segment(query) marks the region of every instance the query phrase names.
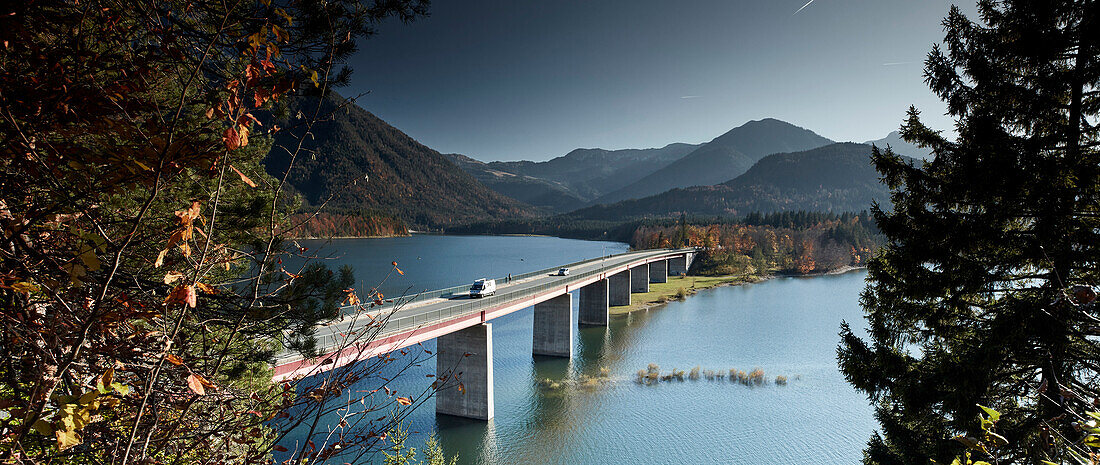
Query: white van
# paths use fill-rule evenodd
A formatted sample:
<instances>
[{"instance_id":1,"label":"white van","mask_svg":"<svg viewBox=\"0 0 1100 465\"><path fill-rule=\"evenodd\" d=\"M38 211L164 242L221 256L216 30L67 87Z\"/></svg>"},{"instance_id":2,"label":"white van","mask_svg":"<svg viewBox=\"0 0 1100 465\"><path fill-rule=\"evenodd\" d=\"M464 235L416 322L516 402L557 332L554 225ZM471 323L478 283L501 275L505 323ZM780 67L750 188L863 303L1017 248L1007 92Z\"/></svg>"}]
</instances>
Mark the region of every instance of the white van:
<instances>
[{"instance_id":1,"label":"white van","mask_svg":"<svg viewBox=\"0 0 1100 465\"><path fill-rule=\"evenodd\" d=\"M495 280L483 278L475 281L470 289L470 298L478 298L491 295L495 295L496 288L495 284Z\"/></svg>"}]
</instances>

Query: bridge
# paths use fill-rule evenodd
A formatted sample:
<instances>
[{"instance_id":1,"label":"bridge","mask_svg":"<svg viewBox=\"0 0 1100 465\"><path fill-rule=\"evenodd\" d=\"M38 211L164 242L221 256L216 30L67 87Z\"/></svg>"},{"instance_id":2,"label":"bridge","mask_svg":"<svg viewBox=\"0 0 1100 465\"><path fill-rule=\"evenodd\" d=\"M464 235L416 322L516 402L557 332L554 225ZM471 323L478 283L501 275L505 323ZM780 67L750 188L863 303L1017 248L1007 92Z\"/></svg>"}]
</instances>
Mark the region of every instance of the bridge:
<instances>
[{"instance_id":1,"label":"bridge","mask_svg":"<svg viewBox=\"0 0 1100 465\"><path fill-rule=\"evenodd\" d=\"M423 293L394 307L371 310L367 315L353 313L326 326L317 339L322 357L307 359L296 353L287 352L277 357L274 378L278 381L311 375L437 338L436 359L438 377L460 372L464 390L444 389L436 393L436 412L487 421L494 416L492 326L489 320L530 307L534 309L533 338L533 355L572 357L574 326L579 325L604 326L608 325L609 307L630 305L631 294L649 292L649 283L665 283L669 275L685 274L693 261L696 248L636 251L563 265L570 270L567 276L555 276L556 268L513 276L510 283L498 278L496 295L475 299L469 298L467 285ZM381 331L367 343L348 346L346 336L365 329L378 318L386 319ZM579 291L578 319L574 322L571 294Z\"/></svg>"}]
</instances>

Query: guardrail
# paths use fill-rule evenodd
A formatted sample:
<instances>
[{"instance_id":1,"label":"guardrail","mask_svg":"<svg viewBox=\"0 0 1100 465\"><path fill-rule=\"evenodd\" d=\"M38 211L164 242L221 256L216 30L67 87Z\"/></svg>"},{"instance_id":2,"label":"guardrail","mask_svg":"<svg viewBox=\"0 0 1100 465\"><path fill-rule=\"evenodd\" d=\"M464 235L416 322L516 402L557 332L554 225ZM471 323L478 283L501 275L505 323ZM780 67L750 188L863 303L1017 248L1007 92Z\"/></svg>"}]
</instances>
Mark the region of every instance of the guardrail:
<instances>
[{"instance_id":1,"label":"guardrail","mask_svg":"<svg viewBox=\"0 0 1100 465\"><path fill-rule=\"evenodd\" d=\"M467 294L471 284L466 284L447 288L421 292L417 294L404 297L395 297L393 305L407 305L412 303L441 298L449 298L459 294ZM561 268L571 268L598 261L617 258L649 251L633 251L596 258L583 260L563 265L520 274L512 276L512 282L532 277L550 274ZM340 309L341 316L348 316L358 310L356 306L347 306ZM656 249L652 252L663 251L671 252L682 251L694 251L693 247L684 249ZM506 277L493 278L499 283L505 282Z\"/></svg>"},{"instance_id":2,"label":"guardrail","mask_svg":"<svg viewBox=\"0 0 1100 465\"><path fill-rule=\"evenodd\" d=\"M607 271L602 267L580 273L568 275L565 279L536 286L506 292L469 301L428 312L387 320L383 332L375 337L384 338L423 326L427 323L439 322L478 313L483 310L499 306L508 302L536 295ZM563 267L570 268L601 261L612 260L629 255L637 255L644 257L692 251L697 249L666 249L654 250L649 253L630 252L581 261L561 266L513 276L513 281L550 273ZM440 298L448 292L454 293L460 290L466 291L469 286L457 286L421 294L414 298L399 303L403 305L419 301ZM337 346L339 333L317 334L317 345L324 351ZM342 314L349 307L344 307Z\"/></svg>"}]
</instances>

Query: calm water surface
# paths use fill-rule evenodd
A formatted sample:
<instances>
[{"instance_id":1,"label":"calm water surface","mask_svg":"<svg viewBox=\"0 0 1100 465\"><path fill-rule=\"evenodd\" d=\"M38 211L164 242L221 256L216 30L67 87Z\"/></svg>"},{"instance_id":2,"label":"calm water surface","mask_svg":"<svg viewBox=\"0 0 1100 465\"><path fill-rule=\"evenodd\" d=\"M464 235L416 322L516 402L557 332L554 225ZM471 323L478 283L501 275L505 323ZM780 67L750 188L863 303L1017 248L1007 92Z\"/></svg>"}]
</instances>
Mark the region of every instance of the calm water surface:
<instances>
[{"instance_id":1,"label":"calm water surface","mask_svg":"<svg viewBox=\"0 0 1100 465\"><path fill-rule=\"evenodd\" d=\"M712 463L794 463L856 464L875 425L867 399L847 385L836 367L835 351L842 319L861 327L863 320L857 301L866 273L859 272L811 278L782 278L751 285L713 289L658 309L613 318L608 328L579 328L572 360L531 356L532 311L527 309L493 320L495 395L495 419L488 423L435 415L430 402L410 417L410 429L421 433L412 442L419 442L428 431L435 431L448 455L458 454L463 464ZM343 256L338 262L355 265L359 281L378 280L396 259L407 274L389 284L429 289L459 284L486 275L515 274L627 249L624 244L580 241L540 237L483 237L415 236L410 238L337 240L325 250L338 250ZM664 372L696 366L718 370L763 368L770 380L781 374L791 378L787 386L768 385L752 388L725 381L686 381L647 386L634 383L634 373L653 362ZM553 389L541 386L538 380L571 381L583 375L598 376L602 367L609 369L613 381L600 387ZM405 392L419 391L434 362L397 384Z\"/></svg>"}]
</instances>

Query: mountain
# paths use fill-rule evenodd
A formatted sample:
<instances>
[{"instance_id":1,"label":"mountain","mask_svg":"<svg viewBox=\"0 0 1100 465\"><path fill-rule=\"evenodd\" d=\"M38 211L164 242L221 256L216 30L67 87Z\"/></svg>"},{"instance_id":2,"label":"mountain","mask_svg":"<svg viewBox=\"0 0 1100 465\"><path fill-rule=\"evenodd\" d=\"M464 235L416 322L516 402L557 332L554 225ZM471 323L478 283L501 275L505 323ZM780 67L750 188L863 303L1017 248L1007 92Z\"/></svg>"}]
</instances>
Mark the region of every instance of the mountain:
<instances>
[{"instance_id":1,"label":"mountain","mask_svg":"<svg viewBox=\"0 0 1100 465\"><path fill-rule=\"evenodd\" d=\"M807 150L833 142L813 132L776 119L768 118L746 123L714 139L681 158L622 188L595 199L593 203L607 203L650 196L676 188L717 184L741 175L762 158L773 153Z\"/></svg>"},{"instance_id":2,"label":"mountain","mask_svg":"<svg viewBox=\"0 0 1100 465\"><path fill-rule=\"evenodd\" d=\"M492 164L488 164L460 154L447 154L446 156L455 164L483 184L496 192L536 207L543 208L551 212L561 212L574 210L583 206L587 203L567 186L557 182L530 176L494 169Z\"/></svg>"},{"instance_id":3,"label":"mountain","mask_svg":"<svg viewBox=\"0 0 1100 465\"><path fill-rule=\"evenodd\" d=\"M517 161L513 162L493 162L488 164L492 169L549 180L566 187L582 199L590 200L630 184L647 175L672 163L698 148L697 144L674 143L660 148L607 150L596 148L582 148L576 149L563 156L543 162Z\"/></svg>"},{"instance_id":4,"label":"mountain","mask_svg":"<svg viewBox=\"0 0 1100 465\"><path fill-rule=\"evenodd\" d=\"M885 138L866 142L866 144L872 144L884 150L889 145L895 153L913 158L928 160L932 158L932 149L922 148L903 140L898 131L893 131Z\"/></svg>"},{"instance_id":5,"label":"mountain","mask_svg":"<svg viewBox=\"0 0 1100 465\"><path fill-rule=\"evenodd\" d=\"M327 205L334 210L377 211L398 217L414 227L435 228L468 221L531 216L530 207L490 190L438 152L422 144L355 104L349 104L341 108L342 97L332 95L321 102L320 115L329 115L313 126L304 142L304 151L297 157L288 177L289 184L302 195L308 206L316 207L331 197ZM311 114L318 102L314 97L300 97L289 101L287 115L294 115L274 122L285 129L275 133L275 145L265 160L266 170L274 176L281 177L289 163L290 157L285 147L295 147L304 130L302 114Z\"/></svg>"},{"instance_id":6,"label":"mountain","mask_svg":"<svg viewBox=\"0 0 1100 465\"><path fill-rule=\"evenodd\" d=\"M888 188L879 182L879 174L870 162L871 145L851 143L837 143L801 152L773 154L763 158L743 174L722 184L675 189L658 195L606 205L599 205L573 212L568 215L580 219L619 220L640 217L662 217L682 215L705 215L740 216L753 212L795 211L799 210L840 212L859 211L869 208L873 199L884 203L889 200ZM910 159L915 164L920 160Z\"/></svg>"},{"instance_id":7,"label":"mountain","mask_svg":"<svg viewBox=\"0 0 1100 465\"><path fill-rule=\"evenodd\" d=\"M700 145L674 143L660 148L610 150L595 148L584 148L576 149L563 156L542 162L524 161L498 161L485 163L460 155L448 155L454 163L495 191L532 205L556 212L570 211L583 206L595 198L625 186L679 159L696 149Z\"/></svg>"}]
</instances>

